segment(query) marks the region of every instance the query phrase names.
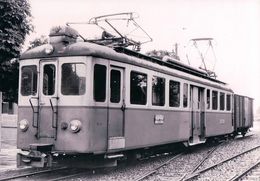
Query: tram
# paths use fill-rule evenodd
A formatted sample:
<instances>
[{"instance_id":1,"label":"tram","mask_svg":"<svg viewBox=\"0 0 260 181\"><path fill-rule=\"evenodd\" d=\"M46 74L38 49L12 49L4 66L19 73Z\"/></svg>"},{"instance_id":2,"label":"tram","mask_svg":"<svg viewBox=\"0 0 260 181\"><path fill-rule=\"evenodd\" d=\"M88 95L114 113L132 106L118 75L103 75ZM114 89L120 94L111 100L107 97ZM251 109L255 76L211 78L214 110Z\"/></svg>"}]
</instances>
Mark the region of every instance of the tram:
<instances>
[{"instance_id":1,"label":"tram","mask_svg":"<svg viewBox=\"0 0 260 181\"><path fill-rule=\"evenodd\" d=\"M29 50L23 53L20 58L18 118L18 131L17 148L22 150L17 157L18 166L28 165L38 167L52 166L54 159L68 165L88 167L115 166L118 160L126 157L129 152L151 149L156 146L178 143L183 143L188 146L204 143L209 138L237 134L241 131L244 135L252 125L253 118L252 114L252 99L244 96L236 97L232 89L225 83L210 76L204 71L190 67L171 57L166 57L159 59L139 53L136 49L130 50L125 46L134 45L138 50L140 43L123 37L114 37L107 33L102 39L78 41L79 33L69 26L56 27L51 30L49 43ZM104 16L94 19L96 24ZM236 102L240 102L240 108L236 108ZM243 116L236 120L243 111Z\"/></svg>"}]
</instances>

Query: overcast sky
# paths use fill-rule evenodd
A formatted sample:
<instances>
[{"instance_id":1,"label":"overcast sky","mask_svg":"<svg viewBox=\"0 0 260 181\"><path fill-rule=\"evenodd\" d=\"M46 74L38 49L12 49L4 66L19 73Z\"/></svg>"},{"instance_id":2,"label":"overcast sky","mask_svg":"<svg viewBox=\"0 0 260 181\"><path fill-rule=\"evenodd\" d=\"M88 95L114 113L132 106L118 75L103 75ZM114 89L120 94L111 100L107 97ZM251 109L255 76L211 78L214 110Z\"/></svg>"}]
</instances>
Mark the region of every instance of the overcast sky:
<instances>
[{"instance_id":1,"label":"overcast sky","mask_svg":"<svg viewBox=\"0 0 260 181\"><path fill-rule=\"evenodd\" d=\"M27 39L27 43L37 37L48 34L51 27L57 25L65 25L66 22L72 22L87 21L92 17L107 14L125 12L137 12L140 17L136 20L149 34L153 38L153 42L144 45L142 48L144 52L155 49L162 49L171 51L175 43L179 43L180 55L183 62L187 62L185 53L191 51L188 47L188 43L191 38L213 37L215 41L214 46L217 59L215 71L219 79L228 83L233 90L237 93L249 96L255 98L255 109L260 106L260 7L260 0L162 0L158 1L148 0L86 0L46 0L42 1L36 0L30 0L35 30Z\"/></svg>"}]
</instances>

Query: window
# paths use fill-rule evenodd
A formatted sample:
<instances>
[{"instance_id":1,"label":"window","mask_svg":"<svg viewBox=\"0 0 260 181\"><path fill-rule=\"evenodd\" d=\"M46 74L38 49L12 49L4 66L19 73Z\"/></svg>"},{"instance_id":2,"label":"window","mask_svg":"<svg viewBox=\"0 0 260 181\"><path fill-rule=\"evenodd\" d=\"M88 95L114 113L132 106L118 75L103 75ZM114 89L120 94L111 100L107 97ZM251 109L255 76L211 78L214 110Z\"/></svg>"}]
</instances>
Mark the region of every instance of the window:
<instances>
[{"instance_id":1,"label":"window","mask_svg":"<svg viewBox=\"0 0 260 181\"><path fill-rule=\"evenodd\" d=\"M207 89L207 92L206 97L207 95L206 100L206 104L208 105L206 105L208 110L209 108L210 110L210 91L211 90Z\"/></svg>"},{"instance_id":2,"label":"window","mask_svg":"<svg viewBox=\"0 0 260 181\"><path fill-rule=\"evenodd\" d=\"M225 110L225 93L220 92L220 110Z\"/></svg>"},{"instance_id":3,"label":"window","mask_svg":"<svg viewBox=\"0 0 260 181\"><path fill-rule=\"evenodd\" d=\"M212 91L212 108L213 110L217 110L218 108L218 92L216 91Z\"/></svg>"},{"instance_id":4,"label":"window","mask_svg":"<svg viewBox=\"0 0 260 181\"><path fill-rule=\"evenodd\" d=\"M231 96L232 95L228 94L226 96L226 110L229 111L231 110Z\"/></svg>"},{"instance_id":5,"label":"window","mask_svg":"<svg viewBox=\"0 0 260 181\"><path fill-rule=\"evenodd\" d=\"M180 82L178 82L170 80L169 85L169 106L172 107L179 107L180 105Z\"/></svg>"},{"instance_id":6,"label":"window","mask_svg":"<svg viewBox=\"0 0 260 181\"><path fill-rule=\"evenodd\" d=\"M43 94L46 95L53 95L55 91L55 74L56 70L55 69L55 65L51 64L46 64L45 66L44 64L43 75Z\"/></svg>"},{"instance_id":7,"label":"window","mask_svg":"<svg viewBox=\"0 0 260 181\"><path fill-rule=\"evenodd\" d=\"M160 106L164 106L165 102L165 79L163 78L158 77L154 76L153 75L152 82L152 105Z\"/></svg>"},{"instance_id":8,"label":"window","mask_svg":"<svg viewBox=\"0 0 260 181\"><path fill-rule=\"evenodd\" d=\"M145 105L147 101L147 75L142 73L132 71L130 75L130 103L133 104Z\"/></svg>"},{"instance_id":9,"label":"window","mask_svg":"<svg viewBox=\"0 0 260 181\"><path fill-rule=\"evenodd\" d=\"M110 75L110 88L111 92L110 97L110 102L114 103L118 103L120 102L121 88L121 72L118 70L111 70Z\"/></svg>"},{"instance_id":10,"label":"window","mask_svg":"<svg viewBox=\"0 0 260 181\"><path fill-rule=\"evenodd\" d=\"M185 83L183 85L183 107L187 107L188 105L188 85L189 84Z\"/></svg>"},{"instance_id":11,"label":"window","mask_svg":"<svg viewBox=\"0 0 260 181\"><path fill-rule=\"evenodd\" d=\"M106 99L106 68L107 70L106 66L98 64L95 64L94 69L94 86L93 84L94 90L94 100L98 102L104 102Z\"/></svg>"},{"instance_id":12,"label":"window","mask_svg":"<svg viewBox=\"0 0 260 181\"><path fill-rule=\"evenodd\" d=\"M86 76L86 68L84 64L82 63L66 63L62 65L61 91L63 95L81 95L85 94L86 79L85 74Z\"/></svg>"},{"instance_id":13,"label":"window","mask_svg":"<svg viewBox=\"0 0 260 181\"><path fill-rule=\"evenodd\" d=\"M29 66L23 66L21 70L22 70L21 75L21 93L23 96L36 95L37 91L37 69L36 65L31 65Z\"/></svg>"}]
</instances>

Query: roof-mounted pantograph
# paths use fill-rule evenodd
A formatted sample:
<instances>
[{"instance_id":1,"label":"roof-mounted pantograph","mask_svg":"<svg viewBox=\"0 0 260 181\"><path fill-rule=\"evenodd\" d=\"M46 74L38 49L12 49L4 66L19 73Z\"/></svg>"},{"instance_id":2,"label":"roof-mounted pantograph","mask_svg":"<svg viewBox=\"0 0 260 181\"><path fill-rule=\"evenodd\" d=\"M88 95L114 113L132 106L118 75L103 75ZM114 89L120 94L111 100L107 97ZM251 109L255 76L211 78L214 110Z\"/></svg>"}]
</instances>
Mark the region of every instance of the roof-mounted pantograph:
<instances>
[{"instance_id":1,"label":"roof-mounted pantograph","mask_svg":"<svg viewBox=\"0 0 260 181\"><path fill-rule=\"evenodd\" d=\"M95 25L102 30L101 37L95 37L92 39L87 38L80 34L80 37L85 41L107 46L112 47L132 47L132 50L140 51L141 45L148 42L152 42L152 38L148 34L135 20L135 19L139 17L137 13L130 12L126 13L121 13L105 15L91 18L88 22L73 22L67 23L68 26L79 25Z\"/></svg>"}]
</instances>

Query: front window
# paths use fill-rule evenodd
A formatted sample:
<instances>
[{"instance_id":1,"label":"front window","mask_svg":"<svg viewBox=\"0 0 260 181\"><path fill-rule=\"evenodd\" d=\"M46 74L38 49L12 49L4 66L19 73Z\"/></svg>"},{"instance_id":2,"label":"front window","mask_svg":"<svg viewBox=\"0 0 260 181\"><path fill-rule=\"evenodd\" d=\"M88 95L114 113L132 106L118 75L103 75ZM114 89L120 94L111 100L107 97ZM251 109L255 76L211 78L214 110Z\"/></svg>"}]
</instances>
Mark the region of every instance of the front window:
<instances>
[{"instance_id":1,"label":"front window","mask_svg":"<svg viewBox=\"0 0 260 181\"><path fill-rule=\"evenodd\" d=\"M85 64L81 63L66 63L62 65L62 76L61 87L61 91L63 95L82 95L85 93L86 79L86 69Z\"/></svg>"},{"instance_id":2,"label":"front window","mask_svg":"<svg viewBox=\"0 0 260 181\"><path fill-rule=\"evenodd\" d=\"M36 95L37 91L37 69L36 65L31 65L29 66L23 66L21 70L22 70L21 75L21 93L23 96Z\"/></svg>"},{"instance_id":3,"label":"front window","mask_svg":"<svg viewBox=\"0 0 260 181\"><path fill-rule=\"evenodd\" d=\"M55 65L51 64L46 64L45 66L44 64L43 77L43 94L46 95L53 95L55 91Z\"/></svg>"}]
</instances>

